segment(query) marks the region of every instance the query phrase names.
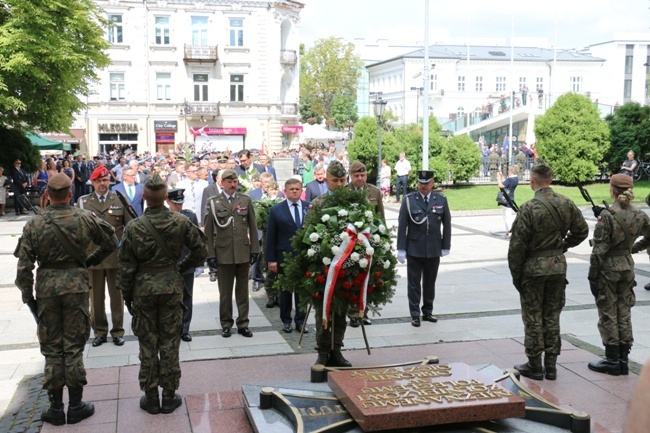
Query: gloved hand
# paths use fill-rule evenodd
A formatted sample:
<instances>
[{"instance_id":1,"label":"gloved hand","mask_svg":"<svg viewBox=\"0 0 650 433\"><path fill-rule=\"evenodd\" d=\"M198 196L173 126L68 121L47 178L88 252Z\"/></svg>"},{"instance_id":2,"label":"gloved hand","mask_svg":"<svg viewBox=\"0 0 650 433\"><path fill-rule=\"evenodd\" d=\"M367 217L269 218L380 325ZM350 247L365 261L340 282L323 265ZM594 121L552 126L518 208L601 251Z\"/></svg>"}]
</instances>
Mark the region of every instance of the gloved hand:
<instances>
[{"instance_id":1,"label":"gloved hand","mask_svg":"<svg viewBox=\"0 0 650 433\"><path fill-rule=\"evenodd\" d=\"M398 250L397 253L397 260L402 264L404 264L406 261L406 251L404 250Z\"/></svg>"},{"instance_id":2,"label":"gloved hand","mask_svg":"<svg viewBox=\"0 0 650 433\"><path fill-rule=\"evenodd\" d=\"M131 316L133 316L132 299L126 298L125 297L124 302L127 309L127 310Z\"/></svg>"},{"instance_id":3,"label":"gloved hand","mask_svg":"<svg viewBox=\"0 0 650 433\"><path fill-rule=\"evenodd\" d=\"M32 298L28 300L25 303L34 317L37 323L38 323L37 301L32 297Z\"/></svg>"},{"instance_id":4,"label":"gloved hand","mask_svg":"<svg viewBox=\"0 0 650 433\"><path fill-rule=\"evenodd\" d=\"M444 249L442 250L441 251L441 256L446 256L450 254L450 250L446 250Z\"/></svg>"},{"instance_id":5,"label":"gloved hand","mask_svg":"<svg viewBox=\"0 0 650 433\"><path fill-rule=\"evenodd\" d=\"M517 280L513 278L513 285L518 292L521 293L521 286L519 280Z\"/></svg>"},{"instance_id":6,"label":"gloved hand","mask_svg":"<svg viewBox=\"0 0 650 433\"><path fill-rule=\"evenodd\" d=\"M598 218L600 214L605 208L601 206L593 206L592 209L593 212L595 217Z\"/></svg>"},{"instance_id":7,"label":"gloved hand","mask_svg":"<svg viewBox=\"0 0 650 433\"><path fill-rule=\"evenodd\" d=\"M97 259L93 257L93 255L90 256L86 258L85 265L87 267L89 267L97 265L102 262L95 260Z\"/></svg>"},{"instance_id":8,"label":"gloved hand","mask_svg":"<svg viewBox=\"0 0 650 433\"><path fill-rule=\"evenodd\" d=\"M204 268L202 267L197 267L195 268L194 277L196 278L200 276L204 271Z\"/></svg>"},{"instance_id":9,"label":"gloved hand","mask_svg":"<svg viewBox=\"0 0 650 433\"><path fill-rule=\"evenodd\" d=\"M594 297L597 297L599 293L597 282L596 280L590 279L588 279L591 292Z\"/></svg>"},{"instance_id":10,"label":"gloved hand","mask_svg":"<svg viewBox=\"0 0 650 433\"><path fill-rule=\"evenodd\" d=\"M207 259L207 263L209 267L215 269L218 267L218 263L216 257L212 257L214 258L209 258Z\"/></svg>"},{"instance_id":11,"label":"gloved hand","mask_svg":"<svg viewBox=\"0 0 650 433\"><path fill-rule=\"evenodd\" d=\"M635 243L631 248L631 253L634 254L638 253L640 250L638 244Z\"/></svg>"},{"instance_id":12,"label":"gloved hand","mask_svg":"<svg viewBox=\"0 0 650 433\"><path fill-rule=\"evenodd\" d=\"M256 263L259 257L259 253L251 253L250 258L250 264L252 265Z\"/></svg>"}]
</instances>

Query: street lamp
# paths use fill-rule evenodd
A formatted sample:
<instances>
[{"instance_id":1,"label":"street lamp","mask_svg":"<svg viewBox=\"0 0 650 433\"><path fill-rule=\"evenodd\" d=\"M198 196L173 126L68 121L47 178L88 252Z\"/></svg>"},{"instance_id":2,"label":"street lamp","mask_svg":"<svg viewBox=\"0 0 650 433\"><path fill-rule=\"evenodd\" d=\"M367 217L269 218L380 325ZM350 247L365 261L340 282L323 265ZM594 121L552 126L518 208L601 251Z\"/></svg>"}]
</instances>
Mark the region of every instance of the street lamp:
<instances>
[{"instance_id":1,"label":"street lamp","mask_svg":"<svg viewBox=\"0 0 650 433\"><path fill-rule=\"evenodd\" d=\"M381 140L383 117L384 113L387 102L380 97L382 96L377 96L373 102L373 106L374 112L377 118L378 132L378 155L377 178L377 187L380 188L381 186L381 182L380 173L382 165L382 138Z\"/></svg>"},{"instance_id":2,"label":"street lamp","mask_svg":"<svg viewBox=\"0 0 650 433\"><path fill-rule=\"evenodd\" d=\"M413 91L417 91L417 96L416 115L416 124L419 123L419 98L422 93L422 92L424 89L424 87L411 87L410 90Z\"/></svg>"},{"instance_id":3,"label":"street lamp","mask_svg":"<svg viewBox=\"0 0 650 433\"><path fill-rule=\"evenodd\" d=\"M187 117L190 113L191 115L191 106L186 99L184 102L181 108L181 113L179 113L183 116L184 124L185 135L184 146L186 142L187 144L187 130L188 132Z\"/></svg>"}]
</instances>

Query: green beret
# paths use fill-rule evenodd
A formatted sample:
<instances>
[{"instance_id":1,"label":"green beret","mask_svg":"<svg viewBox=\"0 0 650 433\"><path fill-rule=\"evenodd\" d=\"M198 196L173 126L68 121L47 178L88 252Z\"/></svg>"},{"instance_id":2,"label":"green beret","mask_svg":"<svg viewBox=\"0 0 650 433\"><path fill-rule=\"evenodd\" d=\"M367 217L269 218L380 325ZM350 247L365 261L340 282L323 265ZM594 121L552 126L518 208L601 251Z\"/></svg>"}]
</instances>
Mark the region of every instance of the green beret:
<instances>
[{"instance_id":1,"label":"green beret","mask_svg":"<svg viewBox=\"0 0 650 433\"><path fill-rule=\"evenodd\" d=\"M159 191L165 188L166 188L166 184L163 180L159 175L158 173L154 173L154 175L149 177L146 182L145 181L144 187L152 191Z\"/></svg>"},{"instance_id":2,"label":"green beret","mask_svg":"<svg viewBox=\"0 0 650 433\"><path fill-rule=\"evenodd\" d=\"M346 176L347 174L345 169L341 162L337 161L339 160L335 160L331 162L330 162L327 169L327 173L328 173L337 178L341 178Z\"/></svg>"},{"instance_id":3,"label":"green beret","mask_svg":"<svg viewBox=\"0 0 650 433\"><path fill-rule=\"evenodd\" d=\"M66 174L62 173L57 173L49 179L47 185L50 190L57 191L72 187L71 186L71 180Z\"/></svg>"},{"instance_id":4,"label":"green beret","mask_svg":"<svg viewBox=\"0 0 650 433\"><path fill-rule=\"evenodd\" d=\"M354 161L350 166L350 174L362 173L367 171L366 166L362 163L358 161Z\"/></svg>"},{"instance_id":5,"label":"green beret","mask_svg":"<svg viewBox=\"0 0 650 433\"><path fill-rule=\"evenodd\" d=\"M237 180L238 178L238 176L234 169L224 169L221 176L222 180L225 179Z\"/></svg>"}]
</instances>

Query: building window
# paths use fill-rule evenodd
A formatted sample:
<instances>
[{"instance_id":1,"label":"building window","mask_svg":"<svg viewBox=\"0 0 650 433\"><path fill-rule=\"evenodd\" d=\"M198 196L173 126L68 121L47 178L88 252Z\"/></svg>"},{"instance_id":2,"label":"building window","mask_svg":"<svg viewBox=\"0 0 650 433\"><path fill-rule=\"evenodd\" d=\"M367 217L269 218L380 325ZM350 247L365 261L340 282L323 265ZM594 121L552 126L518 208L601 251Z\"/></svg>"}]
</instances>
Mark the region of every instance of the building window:
<instances>
[{"instance_id":1,"label":"building window","mask_svg":"<svg viewBox=\"0 0 650 433\"><path fill-rule=\"evenodd\" d=\"M476 77L475 90L477 92L482 92L483 90L483 78L482 76L478 76Z\"/></svg>"},{"instance_id":2,"label":"building window","mask_svg":"<svg viewBox=\"0 0 650 433\"><path fill-rule=\"evenodd\" d=\"M244 75L230 75L230 102L244 102Z\"/></svg>"},{"instance_id":3,"label":"building window","mask_svg":"<svg viewBox=\"0 0 650 433\"><path fill-rule=\"evenodd\" d=\"M536 84L535 89L538 90L539 88L543 88L543 77L537 77L536 80Z\"/></svg>"},{"instance_id":4,"label":"building window","mask_svg":"<svg viewBox=\"0 0 650 433\"><path fill-rule=\"evenodd\" d=\"M155 16L155 44L160 45L170 45L170 16Z\"/></svg>"},{"instance_id":5,"label":"building window","mask_svg":"<svg viewBox=\"0 0 650 433\"><path fill-rule=\"evenodd\" d=\"M628 79L624 80L624 98L627 99L631 99L632 84L632 80L631 79Z\"/></svg>"},{"instance_id":6,"label":"building window","mask_svg":"<svg viewBox=\"0 0 650 433\"><path fill-rule=\"evenodd\" d=\"M125 84L124 73L109 73L110 89L110 101L125 101Z\"/></svg>"},{"instance_id":7,"label":"building window","mask_svg":"<svg viewBox=\"0 0 650 433\"><path fill-rule=\"evenodd\" d=\"M458 91L460 92L464 92L465 90L465 76L458 76Z\"/></svg>"},{"instance_id":8,"label":"building window","mask_svg":"<svg viewBox=\"0 0 650 433\"><path fill-rule=\"evenodd\" d=\"M464 107L458 107L457 110L457 118L462 118L464 116L465 112Z\"/></svg>"},{"instance_id":9,"label":"building window","mask_svg":"<svg viewBox=\"0 0 650 433\"><path fill-rule=\"evenodd\" d=\"M230 27L229 34L230 47L242 47L244 44L243 31L244 33L243 26L244 20L240 18L229 18Z\"/></svg>"},{"instance_id":10,"label":"building window","mask_svg":"<svg viewBox=\"0 0 650 433\"><path fill-rule=\"evenodd\" d=\"M582 91L582 77L576 76L570 78L571 86L570 84L571 91L577 93L581 93Z\"/></svg>"},{"instance_id":11,"label":"building window","mask_svg":"<svg viewBox=\"0 0 650 433\"><path fill-rule=\"evenodd\" d=\"M158 101L167 101L171 100L171 73L156 73L156 92Z\"/></svg>"},{"instance_id":12,"label":"building window","mask_svg":"<svg viewBox=\"0 0 650 433\"><path fill-rule=\"evenodd\" d=\"M192 44L196 46L208 46L208 17L195 16L191 17L192 29Z\"/></svg>"},{"instance_id":13,"label":"building window","mask_svg":"<svg viewBox=\"0 0 650 433\"><path fill-rule=\"evenodd\" d=\"M437 90L437 75L435 74L431 74L430 76L430 80L429 84L430 86L430 90L434 91Z\"/></svg>"},{"instance_id":14,"label":"building window","mask_svg":"<svg viewBox=\"0 0 650 433\"><path fill-rule=\"evenodd\" d=\"M626 55L625 60L625 74L632 74L633 64L633 55Z\"/></svg>"},{"instance_id":15,"label":"building window","mask_svg":"<svg viewBox=\"0 0 650 433\"><path fill-rule=\"evenodd\" d=\"M194 90L194 101L199 102L204 101L208 101L208 74L193 74Z\"/></svg>"},{"instance_id":16,"label":"building window","mask_svg":"<svg viewBox=\"0 0 650 433\"><path fill-rule=\"evenodd\" d=\"M108 16L109 26L107 31L108 33L108 42L114 44L123 43L123 19L121 14L109 14Z\"/></svg>"},{"instance_id":17,"label":"building window","mask_svg":"<svg viewBox=\"0 0 650 433\"><path fill-rule=\"evenodd\" d=\"M525 85L526 87L526 78L524 77L519 77L519 92Z\"/></svg>"},{"instance_id":18,"label":"building window","mask_svg":"<svg viewBox=\"0 0 650 433\"><path fill-rule=\"evenodd\" d=\"M497 76L496 79L496 92L504 92L506 89L506 77L502 76Z\"/></svg>"}]
</instances>

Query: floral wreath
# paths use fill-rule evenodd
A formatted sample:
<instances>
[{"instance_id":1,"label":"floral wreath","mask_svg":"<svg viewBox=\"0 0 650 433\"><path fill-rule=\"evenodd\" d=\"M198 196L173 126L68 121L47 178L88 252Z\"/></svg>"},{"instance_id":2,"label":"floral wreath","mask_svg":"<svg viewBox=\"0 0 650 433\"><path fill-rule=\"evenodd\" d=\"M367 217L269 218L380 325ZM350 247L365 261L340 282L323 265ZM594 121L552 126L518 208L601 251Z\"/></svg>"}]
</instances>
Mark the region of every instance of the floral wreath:
<instances>
[{"instance_id":1,"label":"floral wreath","mask_svg":"<svg viewBox=\"0 0 650 433\"><path fill-rule=\"evenodd\" d=\"M354 191L347 188L338 188L331 194L323 197L323 201L309 209L303 226L292 239L293 252L284 254L283 269L276 283L276 287L299 294L300 307L305 311L310 305L323 315L323 327L327 326L332 313L345 314L352 310L362 315L366 307L378 315L379 307L391 301L397 283L395 270L396 260L392 250L393 231L387 228L379 215L373 211L367 200L365 192Z\"/></svg>"},{"instance_id":2,"label":"floral wreath","mask_svg":"<svg viewBox=\"0 0 650 433\"><path fill-rule=\"evenodd\" d=\"M270 208L274 205L284 200L283 198L277 198L264 197L259 200L253 202L253 206L255 211L256 221L258 230L264 231L267 229L267 225L269 214Z\"/></svg>"}]
</instances>

